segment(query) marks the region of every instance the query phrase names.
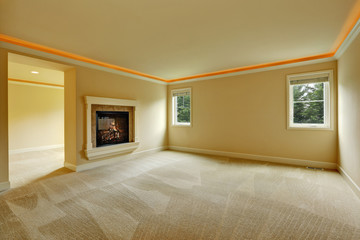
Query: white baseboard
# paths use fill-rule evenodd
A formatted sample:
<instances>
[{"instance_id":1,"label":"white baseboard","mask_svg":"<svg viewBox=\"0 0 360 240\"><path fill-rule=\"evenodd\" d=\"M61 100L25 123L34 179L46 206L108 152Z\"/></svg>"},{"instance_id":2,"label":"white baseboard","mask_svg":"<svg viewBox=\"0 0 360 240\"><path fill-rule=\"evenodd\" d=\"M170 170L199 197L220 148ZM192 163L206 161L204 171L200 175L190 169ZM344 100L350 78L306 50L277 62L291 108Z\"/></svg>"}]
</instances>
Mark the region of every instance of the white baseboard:
<instances>
[{"instance_id":1,"label":"white baseboard","mask_svg":"<svg viewBox=\"0 0 360 240\"><path fill-rule=\"evenodd\" d=\"M336 169L337 167L336 163L323 162L307 160L279 157L259 155L240 153L233 152L219 151L204 149L191 148L175 146L169 146L169 149L178 151L204 154L236 158L254 160L261 161L277 163L284 164L300 166L309 167L321 168L330 169Z\"/></svg>"},{"instance_id":2,"label":"white baseboard","mask_svg":"<svg viewBox=\"0 0 360 240\"><path fill-rule=\"evenodd\" d=\"M56 145L51 145L36 147L30 148L26 148L10 150L9 151L10 154L14 154L21 153L37 151L41 151L53 149L60 148L64 148L64 144L60 144Z\"/></svg>"},{"instance_id":3,"label":"white baseboard","mask_svg":"<svg viewBox=\"0 0 360 240\"><path fill-rule=\"evenodd\" d=\"M4 191L10 188L10 182L8 181L4 182L1 182L0 185L0 192L3 191Z\"/></svg>"},{"instance_id":4,"label":"white baseboard","mask_svg":"<svg viewBox=\"0 0 360 240\"><path fill-rule=\"evenodd\" d=\"M76 165L72 164L73 163L64 162L64 167L76 172Z\"/></svg>"},{"instance_id":5,"label":"white baseboard","mask_svg":"<svg viewBox=\"0 0 360 240\"><path fill-rule=\"evenodd\" d=\"M360 198L360 188L354 181L346 172L342 167L338 165L338 170L341 175L342 175L345 180L350 186L354 193Z\"/></svg>"},{"instance_id":6,"label":"white baseboard","mask_svg":"<svg viewBox=\"0 0 360 240\"><path fill-rule=\"evenodd\" d=\"M101 160L102 161L91 162L75 166L76 165L69 163L65 162L63 166L75 172L79 172L83 171L88 170L102 166L111 164L126 160L132 159L138 157L145 156L145 155L154 153L168 149L167 145L162 147L160 147L132 153L128 154L125 154L114 158Z\"/></svg>"},{"instance_id":7,"label":"white baseboard","mask_svg":"<svg viewBox=\"0 0 360 240\"><path fill-rule=\"evenodd\" d=\"M150 149L137 152L133 152L131 155L136 157L140 157L146 155L146 154L150 154L162 151L169 149L168 146L161 146L163 147L159 147Z\"/></svg>"}]
</instances>

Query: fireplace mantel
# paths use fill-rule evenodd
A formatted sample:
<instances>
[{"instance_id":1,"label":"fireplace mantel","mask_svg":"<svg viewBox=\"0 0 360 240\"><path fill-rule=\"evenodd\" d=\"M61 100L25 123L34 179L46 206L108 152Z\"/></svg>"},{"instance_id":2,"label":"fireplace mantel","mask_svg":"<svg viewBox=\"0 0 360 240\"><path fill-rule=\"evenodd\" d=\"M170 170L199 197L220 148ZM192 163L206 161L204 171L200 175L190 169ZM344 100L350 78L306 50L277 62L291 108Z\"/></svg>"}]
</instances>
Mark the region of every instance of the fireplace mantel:
<instances>
[{"instance_id":1,"label":"fireplace mantel","mask_svg":"<svg viewBox=\"0 0 360 240\"><path fill-rule=\"evenodd\" d=\"M85 155L88 160L94 160L102 158L110 157L134 151L139 145L137 134L137 119L136 112L137 102L136 100L132 100L118 99L97 97L89 96L85 96L86 112L86 143L84 151ZM92 130L92 121L94 121L92 115L92 111L93 105L119 106L127 107L131 107L133 110L133 138L128 143L124 143L108 146L96 147L92 141L94 132Z\"/></svg>"}]
</instances>

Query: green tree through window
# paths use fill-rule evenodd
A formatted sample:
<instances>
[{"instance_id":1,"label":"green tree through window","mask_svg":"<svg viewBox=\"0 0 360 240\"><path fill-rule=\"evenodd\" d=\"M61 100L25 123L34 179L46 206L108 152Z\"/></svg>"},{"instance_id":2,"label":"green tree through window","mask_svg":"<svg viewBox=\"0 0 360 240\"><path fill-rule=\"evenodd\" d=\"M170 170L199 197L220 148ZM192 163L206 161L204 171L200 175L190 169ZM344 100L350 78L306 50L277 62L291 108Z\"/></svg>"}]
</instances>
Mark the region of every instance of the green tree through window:
<instances>
[{"instance_id":1,"label":"green tree through window","mask_svg":"<svg viewBox=\"0 0 360 240\"><path fill-rule=\"evenodd\" d=\"M333 80L333 70L324 70L320 71L287 75L288 103L287 115L288 119L287 129L332 129L331 119L333 115L331 112L333 107L331 97L333 92L333 88L332 84Z\"/></svg>"},{"instance_id":2,"label":"green tree through window","mask_svg":"<svg viewBox=\"0 0 360 240\"><path fill-rule=\"evenodd\" d=\"M172 109L173 109L172 113L173 125L190 126L191 126L191 113L192 115L191 108L191 88L185 88L181 89L175 89L171 91L172 99Z\"/></svg>"},{"instance_id":3,"label":"green tree through window","mask_svg":"<svg viewBox=\"0 0 360 240\"><path fill-rule=\"evenodd\" d=\"M324 83L308 83L310 84L293 85L293 106L294 116L293 122L295 123L324 124Z\"/></svg>"},{"instance_id":4,"label":"green tree through window","mask_svg":"<svg viewBox=\"0 0 360 240\"><path fill-rule=\"evenodd\" d=\"M190 96L188 95L184 96L178 96L177 99L177 122L182 123L189 123L190 121Z\"/></svg>"}]
</instances>

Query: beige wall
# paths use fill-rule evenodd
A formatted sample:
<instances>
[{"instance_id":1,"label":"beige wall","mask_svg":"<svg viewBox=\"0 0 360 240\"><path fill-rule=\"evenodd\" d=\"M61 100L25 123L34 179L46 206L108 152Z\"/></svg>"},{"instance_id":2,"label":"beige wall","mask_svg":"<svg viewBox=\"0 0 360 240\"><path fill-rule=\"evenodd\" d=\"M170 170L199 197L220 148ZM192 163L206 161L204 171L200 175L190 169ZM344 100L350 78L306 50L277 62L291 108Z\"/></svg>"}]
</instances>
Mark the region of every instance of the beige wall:
<instances>
[{"instance_id":1,"label":"beige wall","mask_svg":"<svg viewBox=\"0 0 360 240\"><path fill-rule=\"evenodd\" d=\"M165 85L132 78L79 66L74 65L64 72L65 88L64 94L65 96L65 127L65 162L72 166L96 162L86 160L83 150L86 140L86 129L84 96L92 96L113 98L126 99L133 99L138 101L138 105L136 113L138 117L138 137L141 144L136 151L139 152L168 146L167 145L167 121L166 109L167 86ZM4 142L1 146L7 149L7 138L3 137ZM1 127L7 130L7 122L2 122ZM7 85L7 72L5 72L6 83L2 83ZM7 154L4 163L7 167ZM9 172L4 170L4 177ZM7 71L7 59L5 65ZM7 107L7 103L2 106ZM7 115L3 118L7 120Z\"/></svg>"},{"instance_id":2,"label":"beige wall","mask_svg":"<svg viewBox=\"0 0 360 240\"><path fill-rule=\"evenodd\" d=\"M258 155L290 158L335 163L337 158L337 139L336 118L334 123L335 129L331 131L327 130L287 130L286 121L287 117L286 106L286 75L290 74L329 69L333 69L336 77L336 61L324 63L283 69L209 80L170 85L168 89L169 97L171 89L187 87L192 87L193 105L193 127L171 127L171 98L168 99L169 146L175 146L214 150Z\"/></svg>"},{"instance_id":3,"label":"beige wall","mask_svg":"<svg viewBox=\"0 0 360 240\"><path fill-rule=\"evenodd\" d=\"M355 182L360 187L360 106L360 34L341 57L338 62L338 80L339 130L339 164Z\"/></svg>"},{"instance_id":4,"label":"beige wall","mask_svg":"<svg viewBox=\"0 0 360 240\"><path fill-rule=\"evenodd\" d=\"M138 136L140 143L140 147L135 151L143 151L165 146L167 145L166 112L166 85L159 84L105 72L82 67L76 67L76 87L77 97L76 101L77 115L76 117L77 121L77 166L89 162L85 157L83 151L86 140L86 126L84 96L91 96L134 100L137 100L138 104L136 112L138 119Z\"/></svg>"},{"instance_id":5,"label":"beige wall","mask_svg":"<svg viewBox=\"0 0 360 240\"><path fill-rule=\"evenodd\" d=\"M337 127L332 131L302 131L286 130L286 74L290 74L328 69L333 69L336 77L336 61L332 62L303 66L216 79L167 86L107 72L76 66L67 75L71 77L66 80L67 73L65 71L65 87L73 98L68 101L67 105L74 116L70 116L67 122L68 132L76 132L71 137L72 141L76 143L76 149L70 151L67 162L73 165L79 165L90 163L85 157L83 151L86 140L84 96L93 96L126 99L134 99L138 101L137 115L139 119L138 124L138 136L141 144L136 151L144 151L169 145L205 149L270 156L301 159L326 162L336 162L337 154ZM193 99L193 124L192 128L171 127L171 106L169 98L167 103L167 96L173 88L181 88L183 87L192 87ZM71 105L75 100L76 104Z\"/></svg>"},{"instance_id":6,"label":"beige wall","mask_svg":"<svg viewBox=\"0 0 360 240\"><path fill-rule=\"evenodd\" d=\"M7 57L8 55L5 49L0 48L0 192L2 189L1 184L9 181L8 168L8 90L8 86L7 73L8 67L7 63L8 63Z\"/></svg>"},{"instance_id":7,"label":"beige wall","mask_svg":"<svg viewBox=\"0 0 360 240\"><path fill-rule=\"evenodd\" d=\"M9 108L8 116L9 122L9 149L14 150L60 145L64 144L64 89L60 88L52 88L34 84L32 85L9 82L8 93L9 100L8 104Z\"/></svg>"},{"instance_id":8,"label":"beige wall","mask_svg":"<svg viewBox=\"0 0 360 240\"><path fill-rule=\"evenodd\" d=\"M73 68L68 70L64 72L64 86L65 84L64 93L64 100L65 104L64 108L65 120L65 137L64 149L65 151L65 165L68 164L76 166L77 162L76 160L77 154L76 147L77 143L76 141L77 137L76 124L76 113L77 115L76 108L76 70L77 69Z\"/></svg>"}]
</instances>

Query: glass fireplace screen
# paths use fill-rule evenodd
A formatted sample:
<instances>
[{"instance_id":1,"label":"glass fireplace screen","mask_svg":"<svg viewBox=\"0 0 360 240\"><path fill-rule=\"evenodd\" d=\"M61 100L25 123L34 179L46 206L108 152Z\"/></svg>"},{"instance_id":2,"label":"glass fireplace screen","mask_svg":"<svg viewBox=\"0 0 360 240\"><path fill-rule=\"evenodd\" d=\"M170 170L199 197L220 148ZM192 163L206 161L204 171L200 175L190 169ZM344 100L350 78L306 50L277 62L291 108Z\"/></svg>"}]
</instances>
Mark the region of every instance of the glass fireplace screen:
<instances>
[{"instance_id":1,"label":"glass fireplace screen","mask_svg":"<svg viewBox=\"0 0 360 240\"><path fill-rule=\"evenodd\" d=\"M108 145L118 144L125 143L129 142L129 112L107 111L96 111L96 146L98 147Z\"/></svg>"}]
</instances>

